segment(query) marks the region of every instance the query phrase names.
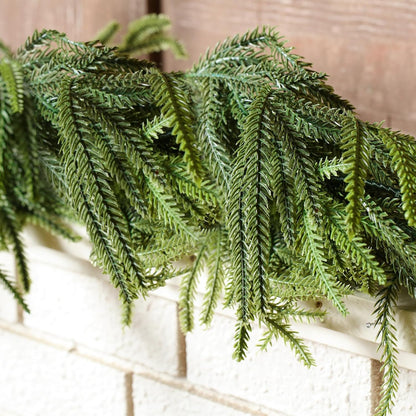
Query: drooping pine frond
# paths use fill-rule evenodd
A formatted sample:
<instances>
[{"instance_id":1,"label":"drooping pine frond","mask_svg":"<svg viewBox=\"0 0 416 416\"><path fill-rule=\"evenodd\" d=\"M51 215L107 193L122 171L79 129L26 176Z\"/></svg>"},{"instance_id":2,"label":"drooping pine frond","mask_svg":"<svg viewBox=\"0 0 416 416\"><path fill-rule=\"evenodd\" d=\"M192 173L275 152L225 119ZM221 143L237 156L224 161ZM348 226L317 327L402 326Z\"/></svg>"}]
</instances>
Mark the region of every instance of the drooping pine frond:
<instances>
[{"instance_id":1,"label":"drooping pine frond","mask_svg":"<svg viewBox=\"0 0 416 416\"><path fill-rule=\"evenodd\" d=\"M278 221L276 221L285 243L288 247L292 247L295 241L297 214L297 205L295 196L294 181L289 164L282 151L282 143L280 142L275 143L278 144L272 153L271 162L271 187L275 200L278 217Z\"/></svg>"},{"instance_id":2,"label":"drooping pine frond","mask_svg":"<svg viewBox=\"0 0 416 416\"><path fill-rule=\"evenodd\" d=\"M250 333L252 328L249 320L244 320L238 319L238 320L235 326L234 347L233 358L238 361L242 361L246 356L248 348L248 344L250 337Z\"/></svg>"},{"instance_id":3,"label":"drooping pine frond","mask_svg":"<svg viewBox=\"0 0 416 416\"><path fill-rule=\"evenodd\" d=\"M393 134L389 131L383 130L381 133L381 137L392 158L392 166L397 173L400 185L400 190L402 194L403 204L403 208L406 218L411 226L416 226L416 152L414 142L414 138L410 136L402 134Z\"/></svg>"},{"instance_id":4,"label":"drooping pine frond","mask_svg":"<svg viewBox=\"0 0 416 416\"><path fill-rule=\"evenodd\" d=\"M151 78L151 88L157 104L161 107L161 111L164 118L171 120L172 133L176 136L176 141L184 155L184 160L190 173L197 184L199 184L203 175L202 168L196 145L196 135L194 129L195 124L189 98L186 94L186 84L184 84L180 76L173 76L154 69Z\"/></svg>"},{"instance_id":5,"label":"drooping pine frond","mask_svg":"<svg viewBox=\"0 0 416 416\"><path fill-rule=\"evenodd\" d=\"M24 310L25 312L30 313L30 310L22 295L16 286L10 279L6 274L6 273L0 270L0 280L5 288L11 292L18 303Z\"/></svg>"},{"instance_id":6,"label":"drooping pine frond","mask_svg":"<svg viewBox=\"0 0 416 416\"><path fill-rule=\"evenodd\" d=\"M268 154L272 145L272 133L270 129L270 116L268 106L268 100L272 89L266 88L253 102L250 108L245 127L242 133L239 152L236 158L236 167L232 177L233 185L240 191L230 194L228 209L229 213L229 226L231 243L231 260L234 267L234 280L236 287L235 291L239 293L236 301L241 304L241 316L248 316L264 309L266 302L266 297L268 281L268 263L270 248L270 177L271 169ZM240 269L246 268L243 275Z\"/></svg>"},{"instance_id":7,"label":"drooping pine frond","mask_svg":"<svg viewBox=\"0 0 416 416\"><path fill-rule=\"evenodd\" d=\"M0 53L6 57L12 58L13 54L12 50L1 41L0 42Z\"/></svg>"},{"instance_id":8,"label":"drooping pine frond","mask_svg":"<svg viewBox=\"0 0 416 416\"><path fill-rule=\"evenodd\" d=\"M183 276L181 284L181 289L179 298L180 320L181 327L184 332L191 332L194 326L194 318L193 320L194 312L194 302L199 276L203 270L203 266L207 255L207 242L204 242L195 259L194 265Z\"/></svg>"},{"instance_id":9,"label":"drooping pine frond","mask_svg":"<svg viewBox=\"0 0 416 416\"><path fill-rule=\"evenodd\" d=\"M282 339L284 343L288 344L298 357L307 367L311 367L315 365L315 362L312 356L303 341L296 332L291 329L289 324L283 322L279 323L276 319L272 319L268 318L266 322L268 329L263 336L262 340L260 342L260 348L264 350L268 348L266 347L271 344L274 337L277 340Z\"/></svg>"},{"instance_id":10,"label":"drooping pine frond","mask_svg":"<svg viewBox=\"0 0 416 416\"><path fill-rule=\"evenodd\" d=\"M196 239L196 236L192 227L188 224L187 224L183 214L173 198L162 191L157 184L148 181L147 185L151 193L151 201L152 207L159 219L174 230L187 238Z\"/></svg>"},{"instance_id":11,"label":"drooping pine frond","mask_svg":"<svg viewBox=\"0 0 416 416\"><path fill-rule=\"evenodd\" d=\"M318 227L313 218L305 211L303 218L303 234L300 241L302 253L313 274L317 278L317 283L325 294L334 304L342 314L346 314L347 311L340 295L340 283L336 281L333 273L331 273L329 265L325 255L324 248L322 241L322 235L319 234Z\"/></svg>"},{"instance_id":12,"label":"drooping pine frond","mask_svg":"<svg viewBox=\"0 0 416 416\"><path fill-rule=\"evenodd\" d=\"M219 96L219 92L220 84L210 79L206 79L202 81L202 104L201 113L199 119L199 141L201 148L201 152L207 163L209 168L222 192L228 193L230 186L231 164L231 156L227 144L227 139L226 122L223 111L218 111L222 106L221 98Z\"/></svg>"},{"instance_id":13,"label":"drooping pine frond","mask_svg":"<svg viewBox=\"0 0 416 416\"><path fill-rule=\"evenodd\" d=\"M258 311L264 308L265 300L264 295L267 283L268 237L270 226L268 222L269 211L268 207L270 172L267 166L268 162L263 148L270 148L270 134L264 127L268 120L268 100L271 90L266 89L254 100L249 110L248 122L240 140L240 146L231 178L232 187L227 199L227 225L231 246L231 263L233 271L233 285L228 288L229 294L238 305L238 316L243 324L237 326L235 356L241 359L245 354L248 323ZM259 182L265 180L265 186Z\"/></svg>"},{"instance_id":14,"label":"drooping pine frond","mask_svg":"<svg viewBox=\"0 0 416 416\"><path fill-rule=\"evenodd\" d=\"M25 293L29 291L31 282L29 272L24 246L21 238L18 220L15 213L9 205L6 203L0 207L0 216L3 227L2 233L4 236L6 244L10 245L16 261L17 279L18 283L22 288ZM16 296L15 292L13 296Z\"/></svg>"},{"instance_id":15,"label":"drooping pine frond","mask_svg":"<svg viewBox=\"0 0 416 416\"><path fill-rule=\"evenodd\" d=\"M398 390L398 374L399 372L397 360L398 353L394 312L393 308L397 303L400 287L397 279L390 279L385 287L379 292L377 302L375 306L374 314L376 317L375 325L379 326L379 330L377 336L380 342L379 347L381 354L383 377L383 383L381 391L381 399L376 411L376 416L383 416L387 414L391 414L392 409L392 405Z\"/></svg>"},{"instance_id":16,"label":"drooping pine frond","mask_svg":"<svg viewBox=\"0 0 416 416\"><path fill-rule=\"evenodd\" d=\"M127 32L124 36L118 48L122 52L141 56L150 53L158 52L167 50L171 50L175 57L179 59L186 58L187 55L184 46L167 32L171 26L170 20L167 15L159 14L148 14L130 23ZM112 21L99 31L94 38L104 44L108 44L120 28L118 22Z\"/></svg>"},{"instance_id":17,"label":"drooping pine frond","mask_svg":"<svg viewBox=\"0 0 416 416\"><path fill-rule=\"evenodd\" d=\"M343 122L342 131L342 142L341 147L343 151L343 158L347 166L344 172L346 175L345 179L346 185L345 189L347 193L346 198L348 201L346 208L347 215L346 220L348 228L348 234L351 239L359 230L361 210L362 208L362 200L364 196L364 189L370 157L369 145L359 121L353 115L347 115Z\"/></svg>"},{"instance_id":18,"label":"drooping pine frond","mask_svg":"<svg viewBox=\"0 0 416 416\"><path fill-rule=\"evenodd\" d=\"M149 53L170 46L182 54L181 47L166 32L170 21L164 16L151 15L132 24L120 48L106 46L119 27L113 22L90 43L74 42L58 31L36 31L15 54L0 44L0 248L15 253L17 269L17 285L0 271L0 279L25 309L21 292L28 290L30 279L21 232L26 224L32 223L60 236L76 239L67 223L74 220L85 225L92 244L92 261L102 269L120 293L125 325L130 322L134 301L177 275L182 277L180 296L182 330L190 331L194 324L193 310L199 276L206 274L206 288L200 316L201 323L209 326L219 301L236 310L234 357L240 361L246 356L251 330L256 321L266 330L261 346L265 347L274 339L283 339L308 367L314 362L301 338L289 327L292 320L320 319L322 313L298 307L301 300L329 299L343 315L347 313L343 297L357 290L377 297L376 313L383 353L385 381L378 416L386 416L392 407L397 384L396 344L394 330L394 306L401 288L416 298L416 144L414 138L358 119L351 104L337 95L328 83L326 74L313 71L310 65L298 56L274 28L261 28L227 40L206 54L189 72L166 73L150 62L129 58L128 53ZM196 256L192 267L177 270L172 263L192 254Z\"/></svg>"},{"instance_id":19,"label":"drooping pine frond","mask_svg":"<svg viewBox=\"0 0 416 416\"><path fill-rule=\"evenodd\" d=\"M341 209L337 209L333 206L328 206L327 216L326 217L329 222L329 233L332 239L335 243L361 271L374 281L380 284L386 284L386 278L385 273L375 256L367 246L361 237L357 235L352 238L348 238L348 231L346 218Z\"/></svg>"},{"instance_id":20,"label":"drooping pine frond","mask_svg":"<svg viewBox=\"0 0 416 416\"><path fill-rule=\"evenodd\" d=\"M223 228L219 227L214 233L211 245L208 249L209 251L209 255L207 260L206 269L207 278L206 287L200 320L203 324L208 326L211 324L217 304L223 289L225 277L228 270L229 259L225 258L227 249L224 245L226 238Z\"/></svg>"},{"instance_id":21,"label":"drooping pine frond","mask_svg":"<svg viewBox=\"0 0 416 416\"><path fill-rule=\"evenodd\" d=\"M108 44L109 42L120 28L120 24L116 21L111 21L104 27L94 36L95 40L100 42L103 44Z\"/></svg>"},{"instance_id":22,"label":"drooping pine frond","mask_svg":"<svg viewBox=\"0 0 416 416\"><path fill-rule=\"evenodd\" d=\"M267 301L268 283L268 266L270 250L270 206L271 194L270 190L271 170L269 157L273 135L270 123L271 119L268 113L268 100L271 90L267 88L251 104L245 127L242 133L240 148L245 160L245 184L244 207L245 211L243 220L245 231L246 244L248 245L248 267L252 282L252 290L254 294L254 301L257 310L264 310Z\"/></svg>"},{"instance_id":23,"label":"drooping pine frond","mask_svg":"<svg viewBox=\"0 0 416 416\"><path fill-rule=\"evenodd\" d=\"M64 161L66 169L66 174L70 179L71 201L75 207L81 202L80 211L83 220L91 227L96 227L100 224L101 231L96 230L95 233L104 234L107 241L107 250L112 252L112 258L122 267L123 273L111 273L113 277L122 280L116 283L123 289L121 293L126 302L130 303L136 295L137 291L143 284L143 273L127 236L128 225L123 217L117 198L112 189L106 172L101 169L103 162L94 149L90 138L85 128L88 123L75 100L73 89L73 81L70 77L62 81L60 94L57 102L60 109L58 121L61 132L60 140L64 155ZM90 202L88 206L83 205L82 200L91 196L94 198L94 205Z\"/></svg>"},{"instance_id":24,"label":"drooping pine frond","mask_svg":"<svg viewBox=\"0 0 416 416\"><path fill-rule=\"evenodd\" d=\"M14 61L3 60L0 64L0 73L2 78L6 85L8 92L8 98L10 101L10 105L13 113L21 113L23 110L23 97L24 93L23 88L23 78L18 63Z\"/></svg>"}]
</instances>

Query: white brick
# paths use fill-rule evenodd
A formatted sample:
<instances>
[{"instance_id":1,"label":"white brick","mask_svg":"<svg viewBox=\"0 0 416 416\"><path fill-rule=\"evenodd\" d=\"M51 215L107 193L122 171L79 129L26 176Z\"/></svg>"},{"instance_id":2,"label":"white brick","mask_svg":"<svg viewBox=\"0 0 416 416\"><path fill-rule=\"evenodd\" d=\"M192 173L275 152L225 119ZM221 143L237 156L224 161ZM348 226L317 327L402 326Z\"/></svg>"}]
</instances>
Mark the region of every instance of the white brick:
<instances>
[{"instance_id":1,"label":"white brick","mask_svg":"<svg viewBox=\"0 0 416 416\"><path fill-rule=\"evenodd\" d=\"M172 374L177 374L179 364L178 357L177 320L176 303L159 297L151 296L145 300L137 300L132 325L124 330L121 321L121 308L117 290L112 287L107 277L97 276L97 271L81 261L75 262L62 257L62 264L57 265L44 263L39 260L31 260L32 287L28 300L32 313L24 316L25 325L35 328L101 351L154 369Z\"/></svg>"},{"instance_id":2,"label":"white brick","mask_svg":"<svg viewBox=\"0 0 416 416\"><path fill-rule=\"evenodd\" d=\"M0 281L0 319L10 322L16 322L18 318L18 308L17 303L10 291L6 289L4 285ZM13 282L14 279L14 257L10 253L6 252L0 252L0 269L8 275Z\"/></svg>"},{"instance_id":3,"label":"white brick","mask_svg":"<svg viewBox=\"0 0 416 416\"><path fill-rule=\"evenodd\" d=\"M68 351L58 349L6 331L0 330L0 409L4 409L4 414L12 414L28 416L121 416L126 414L126 398L125 377L123 372L80 357Z\"/></svg>"},{"instance_id":4,"label":"white brick","mask_svg":"<svg viewBox=\"0 0 416 416\"><path fill-rule=\"evenodd\" d=\"M5 409L0 408L0 414L3 416L22 416L14 412L13 413L9 411L3 410Z\"/></svg>"},{"instance_id":5,"label":"white brick","mask_svg":"<svg viewBox=\"0 0 416 416\"><path fill-rule=\"evenodd\" d=\"M400 383L398 393L395 401L396 405L393 409L392 416L416 415L416 398L415 394L416 386L416 372L408 370L401 368L400 371L399 381Z\"/></svg>"},{"instance_id":6,"label":"white brick","mask_svg":"<svg viewBox=\"0 0 416 416\"><path fill-rule=\"evenodd\" d=\"M234 327L233 319L217 315L211 327L208 331L197 327L192 334L187 335L187 359L188 379L192 382L212 388L288 414L292 416L319 416L323 414L342 416L367 416L370 412L370 360L319 344L307 342L318 366L308 369L296 360L293 352L282 343L277 343L266 352L262 352L252 344L247 358L239 363L231 359L232 354ZM260 333L256 334L256 343Z\"/></svg>"},{"instance_id":7,"label":"white brick","mask_svg":"<svg viewBox=\"0 0 416 416\"><path fill-rule=\"evenodd\" d=\"M248 414L192 394L186 391L182 390L148 379L135 375L133 387L134 397L134 407L135 413L139 416L159 416L199 415L222 416L243 416Z\"/></svg>"}]
</instances>

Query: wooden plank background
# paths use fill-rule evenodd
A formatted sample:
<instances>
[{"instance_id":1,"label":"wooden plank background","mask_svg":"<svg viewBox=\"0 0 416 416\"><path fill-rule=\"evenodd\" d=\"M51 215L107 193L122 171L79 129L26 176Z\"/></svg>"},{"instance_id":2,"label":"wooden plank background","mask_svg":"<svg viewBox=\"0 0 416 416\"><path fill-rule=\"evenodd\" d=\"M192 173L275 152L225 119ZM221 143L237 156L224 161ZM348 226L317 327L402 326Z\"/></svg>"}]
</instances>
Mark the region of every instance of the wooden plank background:
<instances>
[{"instance_id":1,"label":"wooden plank background","mask_svg":"<svg viewBox=\"0 0 416 416\"><path fill-rule=\"evenodd\" d=\"M75 40L88 40L109 21L115 19L126 26L129 21L141 16L148 10L164 12L171 17L173 24L173 33L185 43L189 53L189 60L176 62L170 53L164 54L164 68L168 70L189 68L207 48L211 47L228 36L244 32L258 25L269 25L276 26L298 53L314 64L315 69L330 74L330 82L338 93L351 100L362 117L371 121L385 120L389 126L416 134L416 0L197 0L5 0L0 0L0 38L16 49L35 29L54 28L65 32Z\"/></svg>"},{"instance_id":2,"label":"wooden plank background","mask_svg":"<svg viewBox=\"0 0 416 416\"><path fill-rule=\"evenodd\" d=\"M169 53L165 57L165 69L182 69L190 67L205 50L228 36L244 32L258 25L274 25L308 62L313 62L313 67L330 75L330 82L340 94L351 100L362 117L371 121L385 120L389 126L416 134L416 0L209 0L162 0L163 11L172 18L174 34L185 42L190 58L184 62L175 62Z\"/></svg>"},{"instance_id":3,"label":"wooden plank background","mask_svg":"<svg viewBox=\"0 0 416 416\"><path fill-rule=\"evenodd\" d=\"M147 0L46 0L0 0L0 39L13 48L18 48L35 29L41 30L45 28L58 30L65 33L72 39L78 41L84 41L91 40L99 30L112 20L118 20L125 28L129 21L136 19L147 12Z\"/></svg>"}]
</instances>

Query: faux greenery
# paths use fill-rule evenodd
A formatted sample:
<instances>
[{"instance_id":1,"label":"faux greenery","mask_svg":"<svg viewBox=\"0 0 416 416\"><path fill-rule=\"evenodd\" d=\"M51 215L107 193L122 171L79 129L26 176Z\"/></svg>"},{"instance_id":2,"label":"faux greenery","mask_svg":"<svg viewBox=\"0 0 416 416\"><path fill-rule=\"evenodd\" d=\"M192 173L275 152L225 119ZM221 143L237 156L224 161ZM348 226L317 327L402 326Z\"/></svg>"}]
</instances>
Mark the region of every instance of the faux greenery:
<instances>
[{"instance_id":1,"label":"faux greenery","mask_svg":"<svg viewBox=\"0 0 416 416\"><path fill-rule=\"evenodd\" d=\"M184 50L164 32L168 23L165 17L152 15L134 24L118 50L99 43L72 43L64 34L49 30L36 33L14 54L1 43L0 86L0 246L15 253L19 281L16 287L4 271L0 278L26 310L23 294L31 285L20 232L30 222L71 239L76 238L66 224L68 220L84 223L93 246L92 261L106 272L119 291L124 310L124 323L129 324L134 299L143 297L175 275L182 275L180 298L182 330L191 331L194 324L193 302L200 273L206 271L208 278L200 321L208 326L222 293L225 305L236 309L235 356L239 361L245 357L252 324L260 323L266 330L260 346L265 349L276 337L288 343L307 366L314 364L310 353L289 322L323 316L321 311L301 309L299 300L328 298L343 315L348 314L342 298L357 290L376 297L375 316L384 370L384 386L377 415L389 414L398 387L394 309L400 290L405 289L414 298L416 283L416 145L413 137L359 119L350 103L335 94L323 73L316 72L289 48L280 34L271 28L258 29L225 41L205 56L187 72L166 73L150 62L130 58L125 52L147 52L172 46L180 56ZM196 260L190 269L174 269L172 261L196 252ZM112 23L97 38L107 42L118 27Z\"/></svg>"}]
</instances>

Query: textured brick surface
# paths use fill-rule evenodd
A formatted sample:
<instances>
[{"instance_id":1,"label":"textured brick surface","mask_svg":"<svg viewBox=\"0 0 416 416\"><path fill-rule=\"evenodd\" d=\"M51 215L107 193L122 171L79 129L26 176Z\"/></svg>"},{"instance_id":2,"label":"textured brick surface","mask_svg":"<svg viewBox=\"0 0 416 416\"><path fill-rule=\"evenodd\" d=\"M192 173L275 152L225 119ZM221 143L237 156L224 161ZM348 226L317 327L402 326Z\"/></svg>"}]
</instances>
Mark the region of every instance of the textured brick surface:
<instances>
[{"instance_id":1,"label":"textured brick surface","mask_svg":"<svg viewBox=\"0 0 416 416\"><path fill-rule=\"evenodd\" d=\"M25 325L65 338L73 340L80 344L165 372L176 374L178 367L178 348L176 303L153 296L138 301L131 326L123 329L121 322L121 310L117 292L104 276L90 276L91 268L85 265L84 275L79 262L66 261L64 256L60 267L44 263L30 256L33 280L32 287L28 300L32 313L24 316ZM69 270L76 265L78 269L76 274Z\"/></svg>"},{"instance_id":2,"label":"textured brick surface","mask_svg":"<svg viewBox=\"0 0 416 416\"><path fill-rule=\"evenodd\" d=\"M416 386L416 372L407 370L405 369L401 369L399 378L400 382L399 390L397 395L395 408L393 409L392 416L416 415L416 398L415 394Z\"/></svg>"},{"instance_id":3,"label":"textured brick surface","mask_svg":"<svg viewBox=\"0 0 416 416\"><path fill-rule=\"evenodd\" d=\"M18 318L18 311L17 304L12 295L4 286L2 282L0 282L0 319L10 322L16 322ZM1 270L7 274L10 280L14 281L14 257L10 254L6 252L0 252L0 266Z\"/></svg>"},{"instance_id":4,"label":"textured brick surface","mask_svg":"<svg viewBox=\"0 0 416 416\"><path fill-rule=\"evenodd\" d=\"M206 331L199 328L187 336L188 377L190 381L284 412L292 416L319 416L323 414L343 416L368 416L371 404L370 397L371 382L370 377L370 360L332 348L312 343L308 344L318 366L308 369L296 360L292 351L281 343L276 344L265 353L260 352L256 347L252 345L246 360L239 363L231 360L233 340L233 321L229 318L217 316L210 330ZM300 401L300 393L305 399Z\"/></svg>"},{"instance_id":5,"label":"textured brick surface","mask_svg":"<svg viewBox=\"0 0 416 416\"><path fill-rule=\"evenodd\" d=\"M177 389L161 383L138 376L135 376L133 385L134 397L134 407L136 415L145 416L154 416L159 415L163 416L196 415L225 416L238 416L249 415L247 413L230 408L189 393L189 392Z\"/></svg>"},{"instance_id":6,"label":"textured brick surface","mask_svg":"<svg viewBox=\"0 0 416 416\"><path fill-rule=\"evenodd\" d=\"M125 384L125 378L122 372L102 365L77 356L72 353L41 344L30 339L0 330L0 409L4 409L4 414L27 416L116 416L126 415Z\"/></svg>"}]
</instances>

